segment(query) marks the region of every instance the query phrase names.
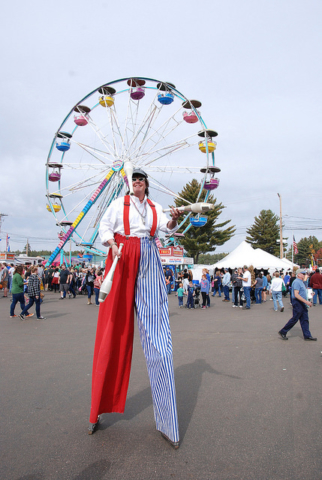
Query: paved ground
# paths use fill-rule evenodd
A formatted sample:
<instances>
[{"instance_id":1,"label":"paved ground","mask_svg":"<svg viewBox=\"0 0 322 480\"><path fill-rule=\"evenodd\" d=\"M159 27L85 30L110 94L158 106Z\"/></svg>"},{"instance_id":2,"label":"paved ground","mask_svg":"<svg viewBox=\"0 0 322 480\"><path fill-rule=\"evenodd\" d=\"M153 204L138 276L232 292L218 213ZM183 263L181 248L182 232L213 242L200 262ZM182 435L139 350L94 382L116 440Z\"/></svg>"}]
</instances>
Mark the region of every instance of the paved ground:
<instances>
[{"instance_id":1,"label":"paved ground","mask_svg":"<svg viewBox=\"0 0 322 480\"><path fill-rule=\"evenodd\" d=\"M1 480L53 480L183 479L310 480L322 478L321 433L321 379L322 307L310 308L311 332L319 338L317 342L303 342L300 327L294 327L287 342L282 341L276 333L290 317L291 307L285 301L285 313L274 313L271 300L248 311L233 308L217 298L209 310L178 309L176 296L170 295L170 308L181 441L181 448L175 452L155 431L148 378L143 355L136 330L132 371L125 415L106 414L101 427L94 436L87 435L90 398L92 356L98 307L87 306L85 297L61 301L53 293L46 295L42 310L45 321L9 319L9 300L0 298L1 358L0 390L1 394Z\"/></svg>"}]
</instances>

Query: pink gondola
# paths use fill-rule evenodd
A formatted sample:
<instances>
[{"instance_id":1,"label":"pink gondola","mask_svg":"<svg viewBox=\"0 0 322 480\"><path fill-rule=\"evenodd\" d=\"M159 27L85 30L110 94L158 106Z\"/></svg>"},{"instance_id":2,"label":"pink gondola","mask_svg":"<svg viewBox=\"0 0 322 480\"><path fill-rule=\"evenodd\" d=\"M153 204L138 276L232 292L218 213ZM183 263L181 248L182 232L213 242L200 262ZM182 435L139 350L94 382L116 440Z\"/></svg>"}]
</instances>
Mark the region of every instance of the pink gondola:
<instances>
[{"instance_id":1,"label":"pink gondola","mask_svg":"<svg viewBox=\"0 0 322 480\"><path fill-rule=\"evenodd\" d=\"M49 181L54 182L56 182L60 180L61 176L61 174L57 172L52 172L49 176Z\"/></svg>"},{"instance_id":2,"label":"pink gondola","mask_svg":"<svg viewBox=\"0 0 322 480\"><path fill-rule=\"evenodd\" d=\"M80 126L84 126L88 124L88 115L91 110L90 108L84 105L77 105L74 107L74 111L80 115L74 115L74 121L76 125Z\"/></svg>"},{"instance_id":3,"label":"pink gondola","mask_svg":"<svg viewBox=\"0 0 322 480\"><path fill-rule=\"evenodd\" d=\"M85 115L80 115L78 116L74 116L74 121L76 125L80 126L84 126L88 124L88 120Z\"/></svg>"},{"instance_id":4,"label":"pink gondola","mask_svg":"<svg viewBox=\"0 0 322 480\"><path fill-rule=\"evenodd\" d=\"M198 122L198 117L196 113L194 111L188 112L184 111L186 112L183 112L183 117L184 121L190 124L192 124Z\"/></svg>"},{"instance_id":5,"label":"pink gondola","mask_svg":"<svg viewBox=\"0 0 322 480\"><path fill-rule=\"evenodd\" d=\"M213 190L217 188L218 188L219 184L219 179L217 178L212 178L208 181L206 181L203 188L206 190Z\"/></svg>"},{"instance_id":6,"label":"pink gondola","mask_svg":"<svg viewBox=\"0 0 322 480\"><path fill-rule=\"evenodd\" d=\"M138 88L140 87L132 89L130 95L133 100L138 100L142 99L145 95L145 92L143 88Z\"/></svg>"}]
</instances>

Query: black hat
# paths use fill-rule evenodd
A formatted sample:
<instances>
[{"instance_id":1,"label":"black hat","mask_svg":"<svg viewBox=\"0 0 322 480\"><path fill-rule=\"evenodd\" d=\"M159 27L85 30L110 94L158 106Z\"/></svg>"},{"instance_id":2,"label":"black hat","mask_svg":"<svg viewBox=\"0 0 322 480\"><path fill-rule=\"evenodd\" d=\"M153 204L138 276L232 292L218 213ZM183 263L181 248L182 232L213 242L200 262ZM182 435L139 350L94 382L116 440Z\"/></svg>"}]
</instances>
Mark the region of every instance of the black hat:
<instances>
[{"instance_id":1,"label":"black hat","mask_svg":"<svg viewBox=\"0 0 322 480\"><path fill-rule=\"evenodd\" d=\"M134 170L133 168L132 178L135 175L139 174L140 175L145 176L143 177L148 178L148 175L140 168L135 168Z\"/></svg>"}]
</instances>

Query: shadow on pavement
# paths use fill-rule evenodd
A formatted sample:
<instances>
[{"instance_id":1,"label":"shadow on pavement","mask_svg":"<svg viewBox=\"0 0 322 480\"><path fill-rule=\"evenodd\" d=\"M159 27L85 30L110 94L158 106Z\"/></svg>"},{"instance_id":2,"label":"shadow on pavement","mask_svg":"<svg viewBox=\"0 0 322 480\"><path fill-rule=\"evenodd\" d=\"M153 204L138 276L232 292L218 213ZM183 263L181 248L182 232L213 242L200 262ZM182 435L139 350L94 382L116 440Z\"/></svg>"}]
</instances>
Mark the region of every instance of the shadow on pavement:
<instances>
[{"instance_id":1,"label":"shadow on pavement","mask_svg":"<svg viewBox=\"0 0 322 480\"><path fill-rule=\"evenodd\" d=\"M198 398L198 394L201 384L203 374L207 372L212 374L225 376L234 379L241 379L239 377L222 373L214 369L204 359L198 359L193 362L179 367L175 369L175 378L177 398L177 404L179 420L180 438L182 441L186 432L191 420ZM152 404L152 399L150 387L148 387L127 400L124 414L113 413L108 415L99 426L100 431L105 429L121 420L130 420L139 414Z\"/></svg>"}]
</instances>

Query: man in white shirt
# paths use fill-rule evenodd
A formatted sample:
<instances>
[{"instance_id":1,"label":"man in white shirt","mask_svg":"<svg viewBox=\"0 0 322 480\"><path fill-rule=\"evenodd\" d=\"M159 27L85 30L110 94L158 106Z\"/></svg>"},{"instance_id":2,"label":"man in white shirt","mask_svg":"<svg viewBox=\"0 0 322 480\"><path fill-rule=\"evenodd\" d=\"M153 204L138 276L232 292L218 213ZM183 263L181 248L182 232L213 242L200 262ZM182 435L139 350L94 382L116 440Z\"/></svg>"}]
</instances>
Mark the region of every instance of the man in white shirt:
<instances>
[{"instance_id":1,"label":"man in white shirt","mask_svg":"<svg viewBox=\"0 0 322 480\"><path fill-rule=\"evenodd\" d=\"M127 195L112 202L101 220L99 233L103 245L110 247L105 272L108 272L115 257L119 257L110 293L104 302L100 304L93 363L92 388L92 397L89 434L94 433L98 425L100 413L115 412L123 413L125 405L131 366L135 307L141 342L145 356L150 380L156 427L175 449L179 447L179 436L173 366L171 333L169 322L168 300L164 274L155 238L160 230L170 234L177 230L177 219L182 212L176 209L171 209L172 219L168 220L160 205L150 201L147 174L140 169L134 169L132 179L134 195ZM119 247L122 242L123 247L120 255Z\"/></svg>"},{"instance_id":2,"label":"man in white shirt","mask_svg":"<svg viewBox=\"0 0 322 480\"><path fill-rule=\"evenodd\" d=\"M223 278L222 281L224 296L223 302L228 302L230 301L229 292L229 285L231 277L230 273L228 268L225 268L225 273Z\"/></svg>"},{"instance_id":3,"label":"man in white shirt","mask_svg":"<svg viewBox=\"0 0 322 480\"><path fill-rule=\"evenodd\" d=\"M250 309L251 302L250 298L251 286L251 274L249 270L248 271L248 266L245 265L243 268L244 274L243 272L243 277L237 277L243 281L243 287L246 300L246 309Z\"/></svg>"}]
</instances>

